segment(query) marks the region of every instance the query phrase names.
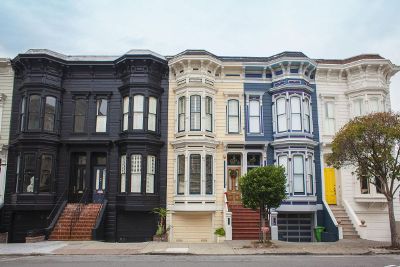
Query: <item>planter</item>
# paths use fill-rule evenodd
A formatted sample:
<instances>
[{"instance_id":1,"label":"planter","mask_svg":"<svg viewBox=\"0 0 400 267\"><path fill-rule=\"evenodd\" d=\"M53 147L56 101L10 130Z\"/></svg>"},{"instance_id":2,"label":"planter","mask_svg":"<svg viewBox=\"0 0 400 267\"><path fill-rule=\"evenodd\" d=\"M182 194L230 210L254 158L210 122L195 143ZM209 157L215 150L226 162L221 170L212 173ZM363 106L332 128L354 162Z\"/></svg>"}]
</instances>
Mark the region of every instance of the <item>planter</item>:
<instances>
[{"instance_id":1,"label":"planter","mask_svg":"<svg viewBox=\"0 0 400 267\"><path fill-rule=\"evenodd\" d=\"M153 241L160 242L168 242L168 235L166 234L159 236L158 235L154 235L153 237Z\"/></svg>"}]
</instances>

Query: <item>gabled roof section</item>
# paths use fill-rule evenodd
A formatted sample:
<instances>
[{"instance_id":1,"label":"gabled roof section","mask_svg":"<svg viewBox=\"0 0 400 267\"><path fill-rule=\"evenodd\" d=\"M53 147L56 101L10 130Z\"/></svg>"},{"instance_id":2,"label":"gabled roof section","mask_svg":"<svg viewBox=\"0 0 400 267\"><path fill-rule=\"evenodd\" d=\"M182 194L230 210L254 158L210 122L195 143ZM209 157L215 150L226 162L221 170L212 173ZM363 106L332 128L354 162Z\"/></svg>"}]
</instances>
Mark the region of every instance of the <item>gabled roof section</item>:
<instances>
[{"instance_id":1,"label":"gabled roof section","mask_svg":"<svg viewBox=\"0 0 400 267\"><path fill-rule=\"evenodd\" d=\"M360 60L367 59L386 59L384 58L378 54L362 54L360 55L359 55L344 59L315 59L316 62L320 64L345 64Z\"/></svg>"}]
</instances>

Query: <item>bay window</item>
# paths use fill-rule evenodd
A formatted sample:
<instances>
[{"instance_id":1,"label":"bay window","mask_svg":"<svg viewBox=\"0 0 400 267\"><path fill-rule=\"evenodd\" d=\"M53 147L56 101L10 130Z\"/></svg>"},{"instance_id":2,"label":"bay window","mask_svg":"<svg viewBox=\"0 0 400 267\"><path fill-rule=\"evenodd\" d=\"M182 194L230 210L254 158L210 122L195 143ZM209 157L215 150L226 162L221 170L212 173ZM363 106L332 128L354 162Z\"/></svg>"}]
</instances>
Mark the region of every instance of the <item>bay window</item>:
<instances>
[{"instance_id":1,"label":"bay window","mask_svg":"<svg viewBox=\"0 0 400 267\"><path fill-rule=\"evenodd\" d=\"M213 103L212 98L207 96L206 98L205 107L205 130L211 132L212 132L213 124L212 126L213 116Z\"/></svg>"},{"instance_id":2,"label":"bay window","mask_svg":"<svg viewBox=\"0 0 400 267\"><path fill-rule=\"evenodd\" d=\"M151 155L147 156L147 167L146 186L146 193L154 193L154 184L156 168L156 157Z\"/></svg>"},{"instance_id":3,"label":"bay window","mask_svg":"<svg viewBox=\"0 0 400 267\"><path fill-rule=\"evenodd\" d=\"M185 156L183 155L178 155L177 164L177 194L179 195L183 195L185 192Z\"/></svg>"},{"instance_id":4,"label":"bay window","mask_svg":"<svg viewBox=\"0 0 400 267\"><path fill-rule=\"evenodd\" d=\"M120 192L122 193L126 192L126 154L122 155L121 154L120 163L120 174L121 172L120 181Z\"/></svg>"},{"instance_id":5,"label":"bay window","mask_svg":"<svg viewBox=\"0 0 400 267\"><path fill-rule=\"evenodd\" d=\"M353 101L353 116L355 117L363 115L362 104L362 99L357 99Z\"/></svg>"},{"instance_id":6,"label":"bay window","mask_svg":"<svg viewBox=\"0 0 400 267\"><path fill-rule=\"evenodd\" d=\"M39 191L42 192L50 192L50 185L52 173L53 159L52 155L44 154L41 157L40 177L39 182Z\"/></svg>"},{"instance_id":7,"label":"bay window","mask_svg":"<svg viewBox=\"0 0 400 267\"><path fill-rule=\"evenodd\" d=\"M23 177L22 186L22 192L27 193L32 193L34 192L35 184L36 162L36 158L34 153L28 153L24 154L23 166L22 179Z\"/></svg>"},{"instance_id":8,"label":"bay window","mask_svg":"<svg viewBox=\"0 0 400 267\"><path fill-rule=\"evenodd\" d=\"M87 110L88 110L87 100L85 99L77 99L75 102L74 122L74 132L77 133L81 133L85 131L86 123Z\"/></svg>"},{"instance_id":9,"label":"bay window","mask_svg":"<svg viewBox=\"0 0 400 267\"><path fill-rule=\"evenodd\" d=\"M283 97L277 99L276 104L277 123L277 128L278 132L283 132L287 131L287 125L286 106L286 99Z\"/></svg>"},{"instance_id":10,"label":"bay window","mask_svg":"<svg viewBox=\"0 0 400 267\"><path fill-rule=\"evenodd\" d=\"M187 97L183 96L178 99L178 132L180 132L185 131L186 113L186 98Z\"/></svg>"},{"instance_id":11,"label":"bay window","mask_svg":"<svg viewBox=\"0 0 400 267\"><path fill-rule=\"evenodd\" d=\"M151 131L156 131L157 112L157 98L153 97L149 97L148 117L148 130Z\"/></svg>"},{"instance_id":12,"label":"bay window","mask_svg":"<svg viewBox=\"0 0 400 267\"><path fill-rule=\"evenodd\" d=\"M124 97L123 100L123 112L122 125L123 123L122 129L123 131L127 131L128 130L129 112L129 97Z\"/></svg>"},{"instance_id":13,"label":"bay window","mask_svg":"<svg viewBox=\"0 0 400 267\"><path fill-rule=\"evenodd\" d=\"M286 193L289 193L290 191L289 186L290 186L289 182L288 171L288 156L285 154L278 156L278 165L282 166L283 167L285 171L286 181Z\"/></svg>"},{"instance_id":14,"label":"bay window","mask_svg":"<svg viewBox=\"0 0 400 267\"><path fill-rule=\"evenodd\" d=\"M212 155L206 155L205 167L206 173L206 179L205 188L206 192L204 192L208 195L212 195L213 193L213 159Z\"/></svg>"},{"instance_id":15,"label":"bay window","mask_svg":"<svg viewBox=\"0 0 400 267\"><path fill-rule=\"evenodd\" d=\"M193 131L200 131L201 129L201 97L198 95L194 95L190 96L190 130Z\"/></svg>"},{"instance_id":16,"label":"bay window","mask_svg":"<svg viewBox=\"0 0 400 267\"><path fill-rule=\"evenodd\" d=\"M108 104L107 99L98 99L96 103L97 103L96 108L96 132L106 132L107 120L107 109Z\"/></svg>"},{"instance_id":17,"label":"bay window","mask_svg":"<svg viewBox=\"0 0 400 267\"><path fill-rule=\"evenodd\" d=\"M260 133L260 100L257 98L251 98L249 102L249 133Z\"/></svg>"},{"instance_id":18,"label":"bay window","mask_svg":"<svg viewBox=\"0 0 400 267\"><path fill-rule=\"evenodd\" d=\"M56 110L56 98L54 97L48 96L45 98L45 102L44 121L44 130L49 131L54 131L55 120Z\"/></svg>"},{"instance_id":19,"label":"bay window","mask_svg":"<svg viewBox=\"0 0 400 267\"><path fill-rule=\"evenodd\" d=\"M304 171L303 156L301 155L294 155L292 161L293 159L293 191L294 195L302 195L305 193L304 176Z\"/></svg>"},{"instance_id":20,"label":"bay window","mask_svg":"<svg viewBox=\"0 0 400 267\"><path fill-rule=\"evenodd\" d=\"M142 95L137 95L133 96L133 129L136 130L143 130L144 102L144 96Z\"/></svg>"},{"instance_id":21,"label":"bay window","mask_svg":"<svg viewBox=\"0 0 400 267\"><path fill-rule=\"evenodd\" d=\"M310 107L310 100L307 98L305 98L304 103L304 129L306 132L310 132L311 130Z\"/></svg>"},{"instance_id":22,"label":"bay window","mask_svg":"<svg viewBox=\"0 0 400 267\"><path fill-rule=\"evenodd\" d=\"M141 155L137 154L132 154L131 157L131 190L129 190L133 193L140 193L141 191L141 159L142 159Z\"/></svg>"},{"instance_id":23,"label":"bay window","mask_svg":"<svg viewBox=\"0 0 400 267\"><path fill-rule=\"evenodd\" d=\"M239 133L239 101L237 100L229 100L227 110L228 108L228 133Z\"/></svg>"},{"instance_id":24,"label":"bay window","mask_svg":"<svg viewBox=\"0 0 400 267\"><path fill-rule=\"evenodd\" d=\"M301 102L300 97L294 96L293 95L290 99L291 113L291 130L296 131L300 131L302 130L301 119Z\"/></svg>"},{"instance_id":25,"label":"bay window","mask_svg":"<svg viewBox=\"0 0 400 267\"><path fill-rule=\"evenodd\" d=\"M193 154L191 155L190 156L189 166L190 171L189 180L189 194L196 194L196 195L201 193L201 158L200 154Z\"/></svg>"},{"instance_id":26,"label":"bay window","mask_svg":"<svg viewBox=\"0 0 400 267\"><path fill-rule=\"evenodd\" d=\"M29 97L28 112L28 130L39 130L40 128L40 121L41 101L41 97L38 95L32 95Z\"/></svg>"}]
</instances>

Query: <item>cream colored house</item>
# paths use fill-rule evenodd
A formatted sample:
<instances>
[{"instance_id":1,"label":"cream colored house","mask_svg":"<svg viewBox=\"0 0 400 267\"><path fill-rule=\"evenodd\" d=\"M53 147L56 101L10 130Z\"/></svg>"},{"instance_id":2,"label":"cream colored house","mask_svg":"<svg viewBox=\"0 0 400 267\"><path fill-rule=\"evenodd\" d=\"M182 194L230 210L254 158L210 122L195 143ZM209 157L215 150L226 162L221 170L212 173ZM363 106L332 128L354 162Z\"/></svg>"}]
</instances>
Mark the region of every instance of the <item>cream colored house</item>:
<instances>
[{"instance_id":1,"label":"cream colored house","mask_svg":"<svg viewBox=\"0 0 400 267\"><path fill-rule=\"evenodd\" d=\"M12 69L10 60L5 58L0 58L0 208L4 203L4 192L6 177L8 147L10 126L11 111L12 99L12 95L14 79L14 74Z\"/></svg>"},{"instance_id":2,"label":"cream colored house","mask_svg":"<svg viewBox=\"0 0 400 267\"><path fill-rule=\"evenodd\" d=\"M217 228L224 227L227 233L226 239L231 239L230 225L226 225L228 213L224 191L226 182L224 178L226 169L224 165L230 145L237 144L243 146L244 140L243 96L242 67L233 63L224 61L212 54L205 51L193 50L188 50L169 59L170 72L168 138L167 203L168 214L167 223L170 228L169 240L175 242L216 242L214 232Z\"/></svg>"},{"instance_id":3,"label":"cream colored house","mask_svg":"<svg viewBox=\"0 0 400 267\"><path fill-rule=\"evenodd\" d=\"M320 125L321 154L323 167L325 191L324 197L334 211L342 208L342 214L336 212L335 217L340 225L340 220L344 221L343 211L347 215L359 236L364 239L384 241L390 241L390 234L386 199L377 188L366 181L357 179L351 168L343 168L339 170L335 170L326 166L326 154L331 152L331 144L334 134L352 118L373 112L386 111L390 110L390 94L389 87L391 78L400 68L378 55L362 55L342 60L318 60L316 79L317 93L319 97L318 110ZM396 220L400 220L400 202L397 196L395 202L395 210Z\"/></svg>"}]
</instances>

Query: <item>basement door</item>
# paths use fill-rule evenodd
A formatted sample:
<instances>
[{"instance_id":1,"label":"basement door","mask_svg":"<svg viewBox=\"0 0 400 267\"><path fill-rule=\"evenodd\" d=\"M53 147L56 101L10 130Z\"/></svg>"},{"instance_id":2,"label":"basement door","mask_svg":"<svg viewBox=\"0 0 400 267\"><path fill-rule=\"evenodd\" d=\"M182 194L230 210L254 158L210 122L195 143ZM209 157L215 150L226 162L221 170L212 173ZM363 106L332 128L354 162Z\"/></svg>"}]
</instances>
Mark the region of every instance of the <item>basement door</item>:
<instances>
[{"instance_id":1,"label":"basement door","mask_svg":"<svg viewBox=\"0 0 400 267\"><path fill-rule=\"evenodd\" d=\"M208 213L189 214L185 213L183 214L175 213L172 218L173 230L173 241L176 242L199 243L204 243L213 242L212 227L212 214Z\"/></svg>"},{"instance_id":2,"label":"basement door","mask_svg":"<svg viewBox=\"0 0 400 267\"><path fill-rule=\"evenodd\" d=\"M313 217L311 213L302 213L298 214L288 213L278 213L278 239L283 241L294 242L312 242L312 219Z\"/></svg>"}]
</instances>

